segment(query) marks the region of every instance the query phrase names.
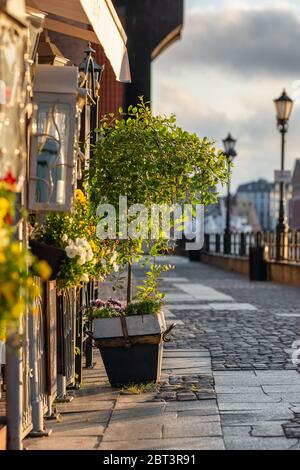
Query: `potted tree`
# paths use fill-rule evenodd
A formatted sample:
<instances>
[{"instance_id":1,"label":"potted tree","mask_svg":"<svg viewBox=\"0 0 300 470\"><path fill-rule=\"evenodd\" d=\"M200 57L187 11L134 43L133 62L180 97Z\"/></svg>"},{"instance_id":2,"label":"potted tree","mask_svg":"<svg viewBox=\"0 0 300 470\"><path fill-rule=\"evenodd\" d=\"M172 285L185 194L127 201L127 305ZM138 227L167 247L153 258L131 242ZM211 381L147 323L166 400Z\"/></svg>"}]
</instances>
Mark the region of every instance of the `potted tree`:
<instances>
[{"instance_id":1,"label":"potted tree","mask_svg":"<svg viewBox=\"0 0 300 470\"><path fill-rule=\"evenodd\" d=\"M120 264L127 267L127 306L100 301L99 305L91 305L90 315L95 319L94 339L100 349L110 380L114 384L158 378L160 373L162 342L166 329L162 311L163 295L157 291L157 282L162 269L169 269L170 266L159 267L154 259L158 256L170 250L170 237L154 216L153 208L180 207L187 202L195 204L206 204L215 200L214 189L219 182L226 182L228 173L226 158L221 152L217 152L212 142L205 138L201 139L194 134L190 134L177 126L175 116L154 116L147 104L141 98L136 107L130 106L126 114L120 109L121 118L113 115L104 116L98 131L100 135L90 162L85 184L89 194L89 199L98 215L97 234L99 238L106 239L114 238L118 240L118 259ZM132 267L134 262L141 262L146 252L151 266L148 277L140 288L140 296L132 300ZM184 213L179 219L174 216L169 221L169 227L173 230L183 223ZM154 336L160 349L153 347ZM112 363L107 367L108 359Z\"/></svg>"}]
</instances>

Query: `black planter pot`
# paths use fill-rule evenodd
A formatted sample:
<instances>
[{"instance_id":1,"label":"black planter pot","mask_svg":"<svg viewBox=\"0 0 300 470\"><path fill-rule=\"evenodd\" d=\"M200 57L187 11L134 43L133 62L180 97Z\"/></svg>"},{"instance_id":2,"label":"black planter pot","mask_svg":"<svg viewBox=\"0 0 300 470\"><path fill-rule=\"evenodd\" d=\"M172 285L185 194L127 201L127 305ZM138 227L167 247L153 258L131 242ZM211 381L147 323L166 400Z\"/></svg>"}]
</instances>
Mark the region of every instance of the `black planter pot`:
<instances>
[{"instance_id":1,"label":"black planter pot","mask_svg":"<svg viewBox=\"0 0 300 470\"><path fill-rule=\"evenodd\" d=\"M105 368L110 384L114 387L119 387L133 383L135 384L139 384L151 382L155 382L159 380L161 365L161 359L163 344L162 342L155 344L137 343L127 347L126 346L112 347L100 346L99 348Z\"/></svg>"},{"instance_id":2,"label":"black planter pot","mask_svg":"<svg viewBox=\"0 0 300 470\"><path fill-rule=\"evenodd\" d=\"M160 312L156 315L136 315L127 317L94 319L93 326L93 337L96 345L100 351L105 368L110 384L117 387L132 383L138 384L159 381L162 367L163 341L168 341L167 336L175 324L171 325L168 329L166 326L163 312Z\"/></svg>"},{"instance_id":3,"label":"black planter pot","mask_svg":"<svg viewBox=\"0 0 300 470\"><path fill-rule=\"evenodd\" d=\"M56 247L32 240L30 240L29 243L32 252L39 260L43 260L47 262L52 270L51 276L48 280L55 280L60 269L62 261L66 260L66 254L64 250Z\"/></svg>"}]
</instances>

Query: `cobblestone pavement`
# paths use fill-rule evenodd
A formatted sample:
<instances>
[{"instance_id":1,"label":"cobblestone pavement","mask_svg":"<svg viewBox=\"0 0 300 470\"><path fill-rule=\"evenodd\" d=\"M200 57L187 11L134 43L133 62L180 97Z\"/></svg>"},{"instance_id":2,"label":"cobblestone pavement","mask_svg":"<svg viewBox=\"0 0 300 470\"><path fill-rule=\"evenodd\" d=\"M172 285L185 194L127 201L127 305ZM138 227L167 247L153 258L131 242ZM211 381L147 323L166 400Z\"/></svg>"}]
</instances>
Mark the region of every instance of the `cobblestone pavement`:
<instances>
[{"instance_id":1,"label":"cobblestone pavement","mask_svg":"<svg viewBox=\"0 0 300 470\"><path fill-rule=\"evenodd\" d=\"M207 347L211 354L213 370L264 370L295 369L298 367L292 364L290 351L294 341L300 340L300 290L292 287L270 283L254 282L250 283L246 277L211 267L201 263L190 263L181 261L171 273L165 278L164 283L168 308L179 322L172 347L187 348ZM179 276L180 283L175 279Z\"/></svg>"}]
</instances>

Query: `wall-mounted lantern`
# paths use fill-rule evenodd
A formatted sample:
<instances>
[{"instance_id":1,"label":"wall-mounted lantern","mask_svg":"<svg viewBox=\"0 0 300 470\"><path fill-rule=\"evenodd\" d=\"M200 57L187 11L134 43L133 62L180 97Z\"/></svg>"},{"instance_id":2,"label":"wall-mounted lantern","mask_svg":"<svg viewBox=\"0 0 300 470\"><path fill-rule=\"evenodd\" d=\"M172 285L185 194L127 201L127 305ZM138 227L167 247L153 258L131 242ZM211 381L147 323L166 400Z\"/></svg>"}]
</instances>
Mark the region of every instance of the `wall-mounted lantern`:
<instances>
[{"instance_id":1,"label":"wall-mounted lantern","mask_svg":"<svg viewBox=\"0 0 300 470\"><path fill-rule=\"evenodd\" d=\"M77 162L79 148L78 139L80 116L81 111L85 104L86 94L85 90L78 89L78 68L73 66L63 67L56 67L49 65L38 65L35 72L34 95L34 102L38 109L37 124L37 133L32 139L30 162L29 209L37 211L68 211L72 208L73 196L75 186Z\"/></svg>"},{"instance_id":2,"label":"wall-mounted lantern","mask_svg":"<svg viewBox=\"0 0 300 470\"><path fill-rule=\"evenodd\" d=\"M24 4L24 0L17 0L13 2L0 0L0 180L6 179L17 183L16 187L17 191L21 188L26 158L26 135L25 130L26 86L25 73L27 65L27 60L26 51L28 30Z\"/></svg>"}]
</instances>

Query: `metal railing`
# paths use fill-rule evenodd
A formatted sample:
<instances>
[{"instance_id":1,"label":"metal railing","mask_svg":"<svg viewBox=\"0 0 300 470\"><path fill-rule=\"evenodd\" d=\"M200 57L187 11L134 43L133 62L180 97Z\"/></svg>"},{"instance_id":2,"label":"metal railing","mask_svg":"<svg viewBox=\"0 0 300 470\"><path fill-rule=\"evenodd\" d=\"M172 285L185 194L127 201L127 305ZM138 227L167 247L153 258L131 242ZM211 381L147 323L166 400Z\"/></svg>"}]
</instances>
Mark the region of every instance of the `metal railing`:
<instances>
[{"instance_id":1,"label":"metal railing","mask_svg":"<svg viewBox=\"0 0 300 470\"><path fill-rule=\"evenodd\" d=\"M265 247L268 259L272 261L278 259L277 248L277 237L276 232L270 231L264 231L266 232L232 233L230 235L229 249L226 255L233 256L248 257L249 255L250 247L256 247L260 246ZM300 263L300 231L291 231L280 234L279 245L279 260L292 263ZM208 253L225 254L224 234L216 233L218 234L205 234L204 251Z\"/></svg>"}]
</instances>

